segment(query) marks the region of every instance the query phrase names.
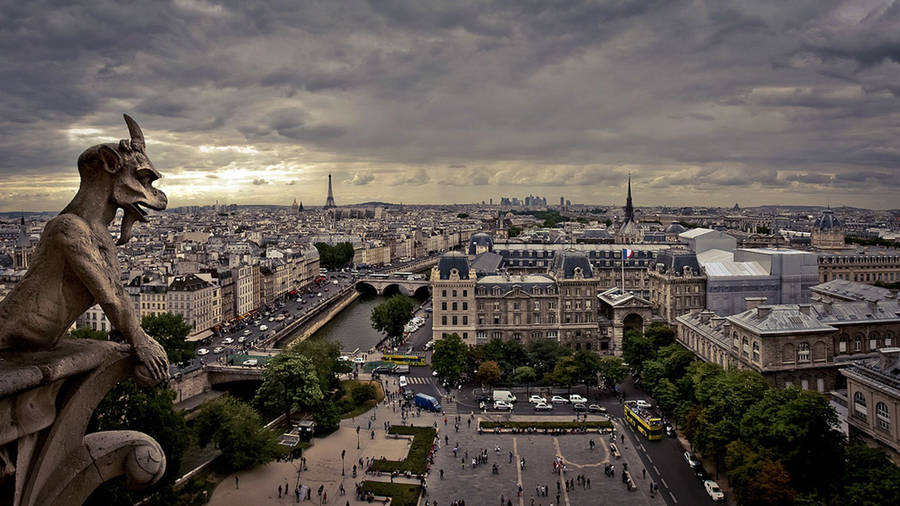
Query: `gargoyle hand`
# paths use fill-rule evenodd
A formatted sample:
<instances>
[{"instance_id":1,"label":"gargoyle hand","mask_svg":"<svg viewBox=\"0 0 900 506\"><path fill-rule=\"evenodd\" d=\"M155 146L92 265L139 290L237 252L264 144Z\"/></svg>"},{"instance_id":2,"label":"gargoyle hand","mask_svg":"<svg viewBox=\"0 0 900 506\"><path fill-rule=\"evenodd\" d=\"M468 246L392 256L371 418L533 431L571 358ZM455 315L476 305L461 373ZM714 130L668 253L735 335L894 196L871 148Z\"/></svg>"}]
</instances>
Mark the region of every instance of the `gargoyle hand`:
<instances>
[{"instance_id":1,"label":"gargoyle hand","mask_svg":"<svg viewBox=\"0 0 900 506\"><path fill-rule=\"evenodd\" d=\"M151 337L144 334L144 338L139 342L134 344L133 348L141 364L135 369L135 374L140 382L146 385L156 385L168 377L169 365L166 352L160 344Z\"/></svg>"}]
</instances>

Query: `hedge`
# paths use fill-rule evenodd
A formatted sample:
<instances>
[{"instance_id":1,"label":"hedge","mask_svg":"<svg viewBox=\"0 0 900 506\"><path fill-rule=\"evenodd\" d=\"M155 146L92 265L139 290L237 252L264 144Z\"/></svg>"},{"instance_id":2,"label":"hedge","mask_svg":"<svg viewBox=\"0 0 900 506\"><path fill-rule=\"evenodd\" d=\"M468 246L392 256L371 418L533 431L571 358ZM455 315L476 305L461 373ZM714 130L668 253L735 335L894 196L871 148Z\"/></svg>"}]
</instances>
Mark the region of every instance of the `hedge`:
<instances>
[{"instance_id":1,"label":"hedge","mask_svg":"<svg viewBox=\"0 0 900 506\"><path fill-rule=\"evenodd\" d=\"M361 486L363 497L368 493L378 496L384 496L391 497L391 506L416 506L418 502L421 487L417 485L402 483L394 483L374 481L364 481Z\"/></svg>"},{"instance_id":2,"label":"hedge","mask_svg":"<svg viewBox=\"0 0 900 506\"><path fill-rule=\"evenodd\" d=\"M504 421L500 422L484 421L480 422L480 428L487 430L498 428L503 429L597 429L612 428L613 424L607 420L601 421L571 422L532 422L524 421L520 422Z\"/></svg>"},{"instance_id":3,"label":"hedge","mask_svg":"<svg viewBox=\"0 0 900 506\"><path fill-rule=\"evenodd\" d=\"M429 455L432 449L437 432L433 427L399 426L394 425L389 428L389 433L393 434L414 436L406 459L399 461L395 461L383 459L375 460L371 466L372 471L389 472L397 471L402 473L408 471L414 474L423 474L427 471Z\"/></svg>"}]
</instances>

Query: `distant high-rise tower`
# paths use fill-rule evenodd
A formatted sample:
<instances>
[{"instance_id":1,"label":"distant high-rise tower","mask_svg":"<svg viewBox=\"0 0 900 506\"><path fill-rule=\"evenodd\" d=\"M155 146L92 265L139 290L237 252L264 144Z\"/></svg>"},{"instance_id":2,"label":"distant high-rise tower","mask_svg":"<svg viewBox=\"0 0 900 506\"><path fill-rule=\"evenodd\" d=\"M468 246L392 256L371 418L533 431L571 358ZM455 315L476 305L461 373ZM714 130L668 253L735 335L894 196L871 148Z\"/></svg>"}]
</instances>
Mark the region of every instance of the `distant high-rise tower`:
<instances>
[{"instance_id":1,"label":"distant high-rise tower","mask_svg":"<svg viewBox=\"0 0 900 506\"><path fill-rule=\"evenodd\" d=\"M560 203L559 205L561 209L565 207L565 201L564 196L561 196L560 199Z\"/></svg>"},{"instance_id":2,"label":"distant high-rise tower","mask_svg":"<svg viewBox=\"0 0 900 506\"><path fill-rule=\"evenodd\" d=\"M328 180L328 193L326 201L324 208L327 209L336 207L333 195L332 188L332 177L329 173Z\"/></svg>"},{"instance_id":3,"label":"distant high-rise tower","mask_svg":"<svg viewBox=\"0 0 900 506\"><path fill-rule=\"evenodd\" d=\"M299 204L298 212L303 212L304 210L303 205L301 200Z\"/></svg>"}]
</instances>

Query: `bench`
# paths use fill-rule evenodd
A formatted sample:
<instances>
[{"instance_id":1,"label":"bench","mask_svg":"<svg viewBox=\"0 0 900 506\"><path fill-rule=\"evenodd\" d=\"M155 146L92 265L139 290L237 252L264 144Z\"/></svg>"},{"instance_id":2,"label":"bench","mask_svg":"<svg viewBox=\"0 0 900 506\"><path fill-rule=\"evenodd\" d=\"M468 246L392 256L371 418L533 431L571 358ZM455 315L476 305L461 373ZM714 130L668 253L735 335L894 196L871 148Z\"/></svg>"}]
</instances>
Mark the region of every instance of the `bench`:
<instances>
[{"instance_id":1,"label":"bench","mask_svg":"<svg viewBox=\"0 0 900 506\"><path fill-rule=\"evenodd\" d=\"M630 472L626 471L623 471L625 475L625 482L629 491L634 491L638 488L631 476Z\"/></svg>"},{"instance_id":2,"label":"bench","mask_svg":"<svg viewBox=\"0 0 900 506\"><path fill-rule=\"evenodd\" d=\"M610 449L612 453L617 459L621 457L621 454L617 447L618 446L614 443L610 443Z\"/></svg>"}]
</instances>

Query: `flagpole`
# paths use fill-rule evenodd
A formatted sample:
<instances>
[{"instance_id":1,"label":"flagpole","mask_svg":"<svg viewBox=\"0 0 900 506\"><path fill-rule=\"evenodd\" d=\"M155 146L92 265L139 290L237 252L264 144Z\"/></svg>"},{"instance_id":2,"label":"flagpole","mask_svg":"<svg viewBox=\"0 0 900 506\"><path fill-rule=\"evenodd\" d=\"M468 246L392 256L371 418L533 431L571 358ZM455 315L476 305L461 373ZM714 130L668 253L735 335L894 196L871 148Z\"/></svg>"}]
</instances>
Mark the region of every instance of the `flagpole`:
<instances>
[{"instance_id":1,"label":"flagpole","mask_svg":"<svg viewBox=\"0 0 900 506\"><path fill-rule=\"evenodd\" d=\"M625 292L625 284L624 273L625 259L626 251L624 248L622 251L622 266L621 271L622 289L622 293L624 296Z\"/></svg>"}]
</instances>

